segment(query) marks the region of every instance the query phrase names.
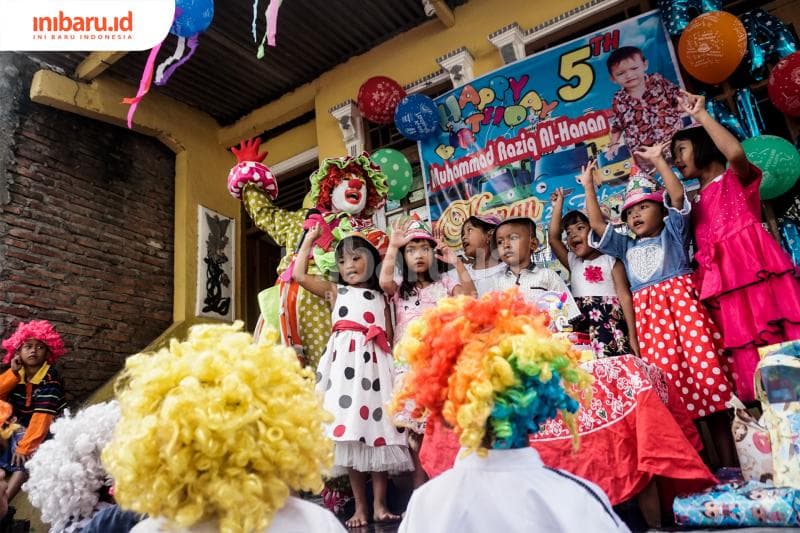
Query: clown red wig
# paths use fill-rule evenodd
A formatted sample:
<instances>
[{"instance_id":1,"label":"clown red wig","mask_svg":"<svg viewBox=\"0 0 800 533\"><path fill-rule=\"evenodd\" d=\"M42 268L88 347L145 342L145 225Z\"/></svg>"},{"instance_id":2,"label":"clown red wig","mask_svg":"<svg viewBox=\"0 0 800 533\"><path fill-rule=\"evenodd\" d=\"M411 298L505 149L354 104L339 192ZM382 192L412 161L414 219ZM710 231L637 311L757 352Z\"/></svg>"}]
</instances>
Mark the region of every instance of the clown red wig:
<instances>
[{"instance_id":1,"label":"clown red wig","mask_svg":"<svg viewBox=\"0 0 800 533\"><path fill-rule=\"evenodd\" d=\"M320 182L319 196L317 200L317 207L321 210L328 212L333 211L332 198L332 194L333 190L338 184L347 179L349 175L355 175L362 179L366 185L367 189L367 195L365 207L361 214L365 218L369 216L385 202L384 197L377 191L375 186L367 174L362 165L353 162L342 168L331 165L328 169L328 173Z\"/></svg>"},{"instance_id":2,"label":"clown red wig","mask_svg":"<svg viewBox=\"0 0 800 533\"><path fill-rule=\"evenodd\" d=\"M8 364L15 355L18 349L29 339L35 339L40 341L46 345L49 351L49 357L47 362L52 364L67 352L61 337L47 320L32 320L34 321L19 323L16 330L12 336L3 341L2 345L6 352L3 359L3 364Z\"/></svg>"}]
</instances>

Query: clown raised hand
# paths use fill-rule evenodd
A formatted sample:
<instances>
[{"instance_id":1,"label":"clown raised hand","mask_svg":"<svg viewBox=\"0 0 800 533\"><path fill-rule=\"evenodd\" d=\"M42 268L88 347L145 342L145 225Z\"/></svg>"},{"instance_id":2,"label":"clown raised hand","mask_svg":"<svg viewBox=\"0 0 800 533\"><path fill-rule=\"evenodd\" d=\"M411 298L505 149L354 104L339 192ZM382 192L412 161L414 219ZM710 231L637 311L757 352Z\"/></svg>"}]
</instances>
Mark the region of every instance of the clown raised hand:
<instances>
[{"instance_id":1,"label":"clown raised hand","mask_svg":"<svg viewBox=\"0 0 800 533\"><path fill-rule=\"evenodd\" d=\"M238 161L229 174L228 189L233 196L242 199L246 209L256 226L287 251L278 266L280 294L280 325L282 342L295 348L306 363L315 367L325 347L330 326L329 312L324 301L301 288L291 278L295 253L299 246L305 224L308 229L319 223L321 236L315 243L307 273L324 276L336 268L333 250L345 233L371 227L373 213L384 205L388 189L386 176L372 163L365 152L357 156L325 159L310 177L311 189L303 206L319 210L309 225L306 220L307 209L292 211L280 208L274 202L278 194L277 180L263 161L267 153L259 153L261 139L249 139L241 142L238 148L231 149ZM377 246L386 248L388 242L381 242ZM260 335L260 325L255 336Z\"/></svg>"}]
</instances>

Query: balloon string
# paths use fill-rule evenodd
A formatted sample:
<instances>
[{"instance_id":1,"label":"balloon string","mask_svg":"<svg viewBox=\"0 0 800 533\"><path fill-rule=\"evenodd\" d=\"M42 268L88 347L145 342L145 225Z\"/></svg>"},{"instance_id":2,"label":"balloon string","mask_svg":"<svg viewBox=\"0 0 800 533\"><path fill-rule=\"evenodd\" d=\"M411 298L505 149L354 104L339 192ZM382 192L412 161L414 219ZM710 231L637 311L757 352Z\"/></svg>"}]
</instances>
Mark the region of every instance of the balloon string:
<instances>
[{"instance_id":1,"label":"balloon string","mask_svg":"<svg viewBox=\"0 0 800 533\"><path fill-rule=\"evenodd\" d=\"M136 96L132 98L123 98L122 103L131 105L130 106L127 116L127 125L130 130L132 127L133 117L140 101L149 91L152 82L155 60L163 42L152 48L146 62L145 66Z\"/></svg>"},{"instance_id":2,"label":"balloon string","mask_svg":"<svg viewBox=\"0 0 800 533\"><path fill-rule=\"evenodd\" d=\"M157 85L165 85L173 73L193 56L199 44L199 33L188 38L189 53L167 69L161 82L157 81Z\"/></svg>"}]
</instances>

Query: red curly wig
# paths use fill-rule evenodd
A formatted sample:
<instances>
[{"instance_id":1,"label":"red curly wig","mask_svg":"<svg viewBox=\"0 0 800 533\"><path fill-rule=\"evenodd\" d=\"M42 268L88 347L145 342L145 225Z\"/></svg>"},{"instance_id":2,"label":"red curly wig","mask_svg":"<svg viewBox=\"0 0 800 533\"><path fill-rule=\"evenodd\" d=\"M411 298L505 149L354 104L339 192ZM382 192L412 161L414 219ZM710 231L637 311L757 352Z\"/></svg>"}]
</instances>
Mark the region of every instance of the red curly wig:
<instances>
[{"instance_id":1,"label":"red curly wig","mask_svg":"<svg viewBox=\"0 0 800 533\"><path fill-rule=\"evenodd\" d=\"M319 185L320 189L316 205L321 210L328 212L333 211L332 198L332 193L334 188L340 183L347 178L348 174L354 174L363 180L367 188L367 195L365 207L360 216L367 219L377 209L382 206L385 200L383 196L377 191L374 184L367 174L362 165L356 162L353 162L342 168L331 165L328 169L328 174L321 180Z\"/></svg>"},{"instance_id":2,"label":"red curly wig","mask_svg":"<svg viewBox=\"0 0 800 533\"><path fill-rule=\"evenodd\" d=\"M32 321L19 323L16 330L12 336L2 342L2 346L6 351L3 361L4 364L8 364L14 356L19 348L29 339L35 339L40 341L46 345L49 351L49 357L47 362L52 364L67 352L61 337L47 320L34 320Z\"/></svg>"}]
</instances>

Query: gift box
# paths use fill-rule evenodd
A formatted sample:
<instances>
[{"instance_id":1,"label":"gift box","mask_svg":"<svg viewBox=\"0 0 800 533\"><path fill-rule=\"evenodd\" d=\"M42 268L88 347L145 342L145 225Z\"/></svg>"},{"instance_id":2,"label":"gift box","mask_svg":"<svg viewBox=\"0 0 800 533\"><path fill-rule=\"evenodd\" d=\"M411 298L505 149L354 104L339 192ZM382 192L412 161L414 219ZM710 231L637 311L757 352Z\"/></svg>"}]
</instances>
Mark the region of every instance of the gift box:
<instances>
[{"instance_id":1,"label":"gift box","mask_svg":"<svg viewBox=\"0 0 800 533\"><path fill-rule=\"evenodd\" d=\"M676 498L673 503L673 510L677 525L684 527L731 527L735 526L748 527L768 526L787 527L800 525L796 503L800 504L800 493L797 489L773 487L762 482L750 481L743 483L731 483L718 485L704 492Z\"/></svg>"},{"instance_id":2,"label":"gift box","mask_svg":"<svg viewBox=\"0 0 800 533\"><path fill-rule=\"evenodd\" d=\"M778 354L797 357L800 357L800 340L793 340L766 346L758 347L759 358L763 360L766 356L771 355Z\"/></svg>"},{"instance_id":3,"label":"gift box","mask_svg":"<svg viewBox=\"0 0 800 533\"><path fill-rule=\"evenodd\" d=\"M800 358L782 354L772 354L764 357L757 366L754 377L756 396L761 403L764 414L763 420L770 434L775 485L800 488Z\"/></svg>"},{"instance_id":4,"label":"gift box","mask_svg":"<svg viewBox=\"0 0 800 533\"><path fill-rule=\"evenodd\" d=\"M734 417L731 428L740 465L742 477L746 481L754 480L764 482L774 478L772 450L769 431L762 421L756 420L747 410L740 400L735 395L727 405L734 409Z\"/></svg>"}]
</instances>

